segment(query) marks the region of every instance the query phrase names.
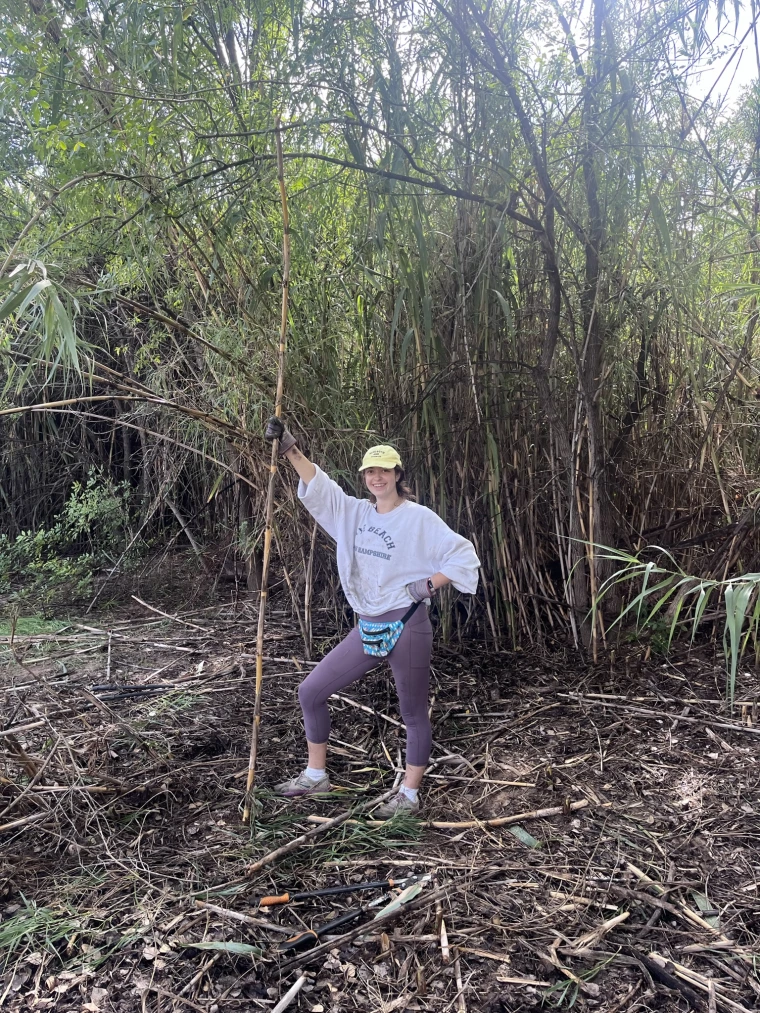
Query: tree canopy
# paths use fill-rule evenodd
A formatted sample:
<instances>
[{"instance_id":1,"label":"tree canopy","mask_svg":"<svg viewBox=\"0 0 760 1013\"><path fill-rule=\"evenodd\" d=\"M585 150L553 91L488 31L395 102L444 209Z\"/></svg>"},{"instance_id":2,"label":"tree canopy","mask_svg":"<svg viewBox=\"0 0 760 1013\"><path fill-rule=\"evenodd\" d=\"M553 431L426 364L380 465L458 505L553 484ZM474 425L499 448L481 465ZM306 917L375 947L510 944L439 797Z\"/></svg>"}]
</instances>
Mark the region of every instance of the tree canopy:
<instances>
[{"instance_id":1,"label":"tree canopy","mask_svg":"<svg viewBox=\"0 0 760 1013\"><path fill-rule=\"evenodd\" d=\"M292 221L292 268L285 411L313 454L350 486L368 438L395 441L406 458L417 496L474 538L483 564L484 588L471 619L498 641L582 635L590 603L611 570L596 546L668 545L693 571L716 579L752 565L756 448L755 345L760 195L760 94L753 84L728 109L718 99L755 27L754 12L702 0L594 2L444 0L350 0L346 2L174 3L19 0L0 8L1 332L4 377L1 477L9 535L48 521L93 464L137 491L141 522L160 517L168 500L185 516L214 505L208 525L228 532L247 559L256 559L266 464L260 434L274 391L282 226L276 182L274 132L281 123ZM281 561L298 582L329 580L328 564L314 547L287 482L278 513ZM725 68L718 86L695 98L693 76L720 58ZM455 609L445 623L466 621Z\"/></svg>"}]
</instances>

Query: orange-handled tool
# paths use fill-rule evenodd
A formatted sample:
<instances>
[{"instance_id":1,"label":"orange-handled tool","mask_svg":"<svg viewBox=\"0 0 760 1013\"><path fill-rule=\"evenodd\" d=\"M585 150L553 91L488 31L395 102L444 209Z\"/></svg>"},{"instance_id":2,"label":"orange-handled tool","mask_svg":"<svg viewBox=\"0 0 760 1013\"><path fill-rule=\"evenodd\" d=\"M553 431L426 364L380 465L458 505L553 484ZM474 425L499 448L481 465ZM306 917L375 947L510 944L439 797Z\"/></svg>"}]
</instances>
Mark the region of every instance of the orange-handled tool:
<instances>
[{"instance_id":1,"label":"orange-handled tool","mask_svg":"<svg viewBox=\"0 0 760 1013\"><path fill-rule=\"evenodd\" d=\"M405 887L419 880L419 875L399 880L390 879L324 888L313 891L267 896L260 899L259 903L261 907L266 907L284 904L294 901L316 897L331 896L360 891L376 889L400 888Z\"/></svg>"},{"instance_id":2,"label":"orange-handled tool","mask_svg":"<svg viewBox=\"0 0 760 1013\"><path fill-rule=\"evenodd\" d=\"M364 909L358 908L348 912L325 924L314 929L306 930L280 943L277 948L279 953L295 950L307 949L316 946L320 937L354 920L364 913Z\"/></svg>"}]
</instances>

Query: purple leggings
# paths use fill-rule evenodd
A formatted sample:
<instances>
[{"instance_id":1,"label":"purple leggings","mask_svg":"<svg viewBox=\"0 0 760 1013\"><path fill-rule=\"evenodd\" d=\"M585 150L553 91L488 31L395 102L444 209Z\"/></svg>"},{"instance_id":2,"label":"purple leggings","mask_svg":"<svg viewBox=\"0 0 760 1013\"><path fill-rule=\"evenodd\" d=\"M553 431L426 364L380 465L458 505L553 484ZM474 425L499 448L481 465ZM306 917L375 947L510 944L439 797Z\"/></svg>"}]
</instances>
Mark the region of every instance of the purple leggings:
<instances>
[{"instance_id":1,"label":"purple leggings","mask_svg":"<svg viewBox=\"0 0 760 1013\"><path fill-rule=\"evenodd\" d=\"M430 756L432 733L428 712L430 662L433 634L427 608L421 605L406 624L400 638L388 657L398 694L401 714L407 730L407 764L425 766ZM327 742L330 731L330 720L327 701L330 696L366 675L383 660L364 653L357 625L342 642L326 655L299 686L298 694L303 713L307 741L318 744ZM394 621L403 617L408 609L402 607L379 616L361 617L375 622Z\"/></svg>"}]
</instances>

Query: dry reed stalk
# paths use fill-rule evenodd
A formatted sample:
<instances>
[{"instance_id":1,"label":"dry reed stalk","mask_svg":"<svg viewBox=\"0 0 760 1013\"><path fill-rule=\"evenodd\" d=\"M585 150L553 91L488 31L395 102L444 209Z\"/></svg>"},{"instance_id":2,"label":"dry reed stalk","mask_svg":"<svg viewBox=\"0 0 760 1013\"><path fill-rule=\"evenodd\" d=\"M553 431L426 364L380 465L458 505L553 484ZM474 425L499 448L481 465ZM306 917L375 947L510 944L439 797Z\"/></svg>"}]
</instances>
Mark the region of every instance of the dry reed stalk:
<instances>
[{"instance_id":1,"label":"dry reed stalk","mask_svg":"<svg viewBox=\"0 0 760 1013\"><path fill-rule=\"evenodd\" d=\"M212 903L196 900L195 906L204 910L209 911L224 919L265 929L271 932L279 933L290 936L293 931L291 927L279 925L275 923L248 915L244 913L229 909L223 908Z\"/></svg>"},{"instance_id":2,"label":"dry reed stalk","mask_svg":"<svg viewBox=\"0 0 760 1013\"><path fill-rule=\"evenodd\" d=\"M44 812L35 814L15 820L0 826L0 832L10 830L28 824L37 822L50 816L48 812Z\"/></svg>"},{"instance_id":3,"label":"dry reed stalk","mask_svg":"<svg viewBox=\"0 0 760 1013\"><path fill-rule=\"evenodd\" d=\"M447 931L445 922L445 918L441 915L440 922L440 938L441 960L444 965L448 965L450 962L450 950Z\"/></svg>"},{"instance_id":4,"label":"dry reed stalk","mask_svg":"<svg viewBox=\"0 0 760 1013\"><path fill-rule=\"evenodd\" d=\"M453 963L454 976L457 988L456 999L458 1013L467 1013L467 1009L466 1002L464 998L464 987L459 956L456 956Z\"/></svg>"},{"instance_id":5,"label":"dry reed stalk","mask_svg":"<svg viewBox=\"0 0 760 1013\"><path fill-rule=\"evenodd\" d=\"M304 621L306 628L305 660L310 661L313 637L312 612L313 581L314 561L318 528L317 521L313 521L310 539L309 553L305 573L304 608Z\"/></svg>"},{"instance_id":6,"label":"dry reed stalk","mask_svg":"<svg viewBox=\"0 0 760 1013\"><path fill-rule=\"evenodd\" d=\"M192 990L195 985L199 983L205 973L206 973L218 962L222 955L220 952L213 955L203 962L199 970L181 990L177 995L180 999Z\"/></svg>"},{"instance_id":7,"label":"dry reed stalk","mask_svg":"<svg viewBox=\"0 0 760 1013\"><path fill-rule=\"evenodd\" d=\"M272 443L265 512L265 526L259 610L257 631L254 711L243 818L245 824L250 818L252 792L254 784L260 725L263 678L264 634L266 612L267 582L273 532L272 522L273 518L274 489L279 453L279 441L275 439ZM280 123L278 117L275 134L277 157L277 167L283 223L283 238L282 242L283 262L281 315L275 402L275 416L280 418L282 414L282 405L287 328L290 270L290 240L288 206L284 177L284 169Z\"/></svg>"},{"instance_id":8,"label":"dry reed stalk","mask_svg":"<svg viewBox=\"0 0 760 1013\"><path fill-rule=\"evenodd\" d=\"M309 655L309 639L304 616L302 616L299 606L297 590L291 578L290 573L286 564L282 545L278 536L277 531L273 528L273 535L279 556L283 574L291 597L293 612L298 621L304 645L304 651L305 655Z\"/></svg>"},{"instance_id":9,"label":"dry reed stalk","mask_svg":"<svg viewBox=\"0 0 760 1013\"><path fill-rule=\"evenodd\" d=\"M39 761L28 755L22 746L14 735L6 732L4 736L6 738L8 751L15 756L26 774L31 778L33 782L38 778L45 764L40 767Z\"/></svg>"},{"instance_id":10,"label":"dry reed stalk","mask_svg":"<svg viewBox=\"0 0 760 1013\"><path fill-rule=\"evenodd\" d=\"M271 1013L282 1013L293 1001L306 983L307 979L306 974L302 974L286 993L273 1009Z\"/></svg>"},{"instance_id":11,"label":"dry reed stalk","mask_svg":"<svg viewBox=\"0 0 760 1013\"><path fill-rule=\"evenodd\" d=\"M591 803L586 799L571 803L567 806L560 806L530 811L507 816L482 820L455 821L419 821L420 825L434 827L438 829L470 829L488 827L499 827L535 819L549 818L554 816L566 814L588 807ZM333 825L333 821L327 817L323 817L312 814L308 818L309 822L319 823L327 830L327 824ZM387 821L377 820L367 820L367 826L380 826ZM350 820L347 822L356 824L359 822Z\"/></svg>"},{"instance_id":12,"label":"dry reed stalk","mask_svg":"<svg viewBox=\"0 0 760 1013\"><path fill-rule=\"evenodd\" d=\"M708 993L708 1012L715 1009L718 1004L738 1013L749 1013L748 1007L723 994L722 990L725 986L721 983L656 952L652 950L647 957L664 970L674 975L688 984Z\"/></svg>"},{"instance_id":13,"label":"dry reed stalk","mask_svg":"<svg viewBox=\"0 0 760 1013\"><path fill-rule=\"evenodd\" d=\"M36 769L31 779L25 787L0 813L0 819L6 817L21 801L26 795L32 792L33 788L41 782L43 773L57 752L60 742L60 735L56 740L47 756L44 760ZM9 737L8 742L11 747L18 746L17 740L13 737ZM29 763L30 767L32 758L28 757L22 750L22 754Z\"/></svg>"}]
</instances>

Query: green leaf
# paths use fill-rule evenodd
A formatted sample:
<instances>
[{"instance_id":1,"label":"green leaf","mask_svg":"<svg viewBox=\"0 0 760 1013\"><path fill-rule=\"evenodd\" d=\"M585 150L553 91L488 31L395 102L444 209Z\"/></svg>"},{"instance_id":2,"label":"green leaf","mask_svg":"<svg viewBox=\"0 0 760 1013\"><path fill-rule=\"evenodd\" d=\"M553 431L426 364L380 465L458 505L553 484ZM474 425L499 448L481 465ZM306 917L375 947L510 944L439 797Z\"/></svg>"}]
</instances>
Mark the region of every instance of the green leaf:
<instances>
[{"instance_id":1,"label":"green leaf","mask_svg":"<svg viewBox=\"0 0 760 1013\"><path fill-rule=\"evenodd\" d=\"M699 586L699 595L694 613L691 639L693 643L699 625L708 602L712 591L715 585L709 586L703 581Z\"/></svg>"},{"instance_id":2,"label":"green leaf","mask_svg":"<svg viewBox=\"0 0 760 1013\"><path fill-rule=\"evenodd\" d=\"M494 288L492 290L497 297L507 322L509 328L511 329L513 325L513 319L512 310L508 301L500 291Z\"/></svg>"},{"instance_id":3,"label":"green leaf","mask_svg":"<svg viewBox=\"0 0 760 1013\"><path fill-rule=\"evenodd\" d=\"M518 824L511 826L507 826L506 829L521 842L521 843L530 848L536 849L542 847L542 843L534 837Z\"/></svg>"},{"instance_id":4,"label":"green leaf","mask_svg":"<svg viewBox=\"0 0 760 1013\"><path fill-rule=\"evenodd\" d=\"M30 292L35 285L31 284L8 296L0 306L0 321L4 320L17 310L18 307Z\"/></svg>"},{"instance_id":5,"label":"green leaf","mask_svg":"<svg viewBox=\"0 0 760 1013\"><path fill-rule=\"evenodd\" d=\"M399 896L381 909L375 916L375 920L398 909L408 902L416 897L424 889L424 883L417 882L404 889Z\"/></svg>"},{"instance_id":6,"label":"green leaf","mask_svg":"<svg viewBox=\"0 0 760 1013\"><path fill-rule=\"evenodd\" d=\"M213 484L212 488L207 498L206 503L210 503L216 495L223 481L226 476L226 472L220 472Z\"/></svg>"},{"instance_id":7,"label":"green leaf","mask_svg":"<svg viewBox=\"0 0 760 1013\"><path fill-rule=\"evenodd\" d=\"M18 308L17 313L20 317L26 309L36 300L41 293L52 286L52 282L48 279L42 279L31 286L27 291L26 297L22 301Z\"/></svg>"},{"instance_id":8,"label":"green leaf","mask_svg":"<svg viewBox=\"0 0 760 1013\"><path fill-rule=\"evenodd\" d=\"M241 955L260 956L264 956L264 951L259 947L247 943L228 941L202 941L198 942L186 943L185 945L196 949L207 950L230 953Z\"/></svg>"},{"instance_id":9,"label":"green leaf","mask_svg":"<svg viewBox=\"0 0 760 1013\"><path fill-rule=\"evenodd\" d=\"M403 285L399 291L396 298L390 332L391 354L391 365L393 364L392 355L395 335L397 330L400 316L404 303L404 298L406 293L406 289Z\"/></svg>"},{"instance_id":10,"label":"green leaf","mask_svg":"<svg viewBox=\"0 0 760 1013\"><path fill-rule=\"evenodd\" d=\"M714 907L709 901L706 895L697 891L691 891L691 895L704 919L709 925L715 929L720 929L720 923L719 916L710 914L706 915L703 912L713 911Z\"/></svg>"},{"instance_id":11,"label":"green leaf","mask_svg":"<svg viewBox=\"0 0 760 1013\"><path fill-rule=\"evenodd\" d=\"M729 667L728 680L728 694L732 707L734 698L737 667L741 651L741 633L744 625L747 608L752 594L756 588L755 574L749 574L735 582L729 582L726 586L724 592L724 600L726 608L726 617L723 644Z\"/></svg>"},{"instance_id":12,"label":"green leaf","mask_svg":"<svg viewBox=\"0 0 760 1013\"><path fill-rule=\"evenodd\" d=\"M414 328L410 326L405 335L402 344L400 355L399 369L402 373L405 368L406 358L411 340L414 335Z\"/></svg>"}]
</instances>

